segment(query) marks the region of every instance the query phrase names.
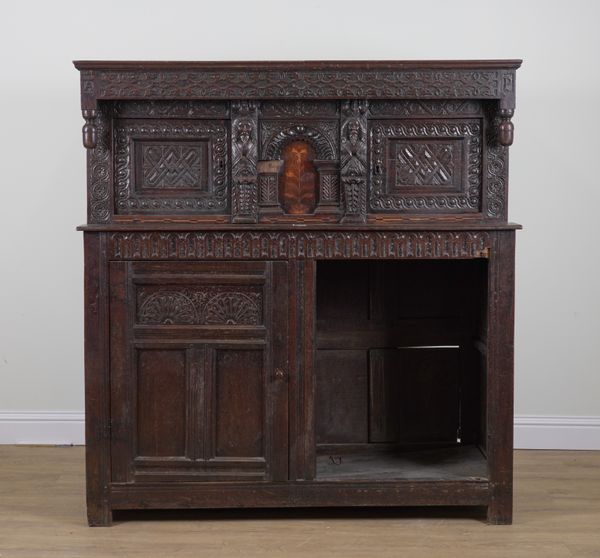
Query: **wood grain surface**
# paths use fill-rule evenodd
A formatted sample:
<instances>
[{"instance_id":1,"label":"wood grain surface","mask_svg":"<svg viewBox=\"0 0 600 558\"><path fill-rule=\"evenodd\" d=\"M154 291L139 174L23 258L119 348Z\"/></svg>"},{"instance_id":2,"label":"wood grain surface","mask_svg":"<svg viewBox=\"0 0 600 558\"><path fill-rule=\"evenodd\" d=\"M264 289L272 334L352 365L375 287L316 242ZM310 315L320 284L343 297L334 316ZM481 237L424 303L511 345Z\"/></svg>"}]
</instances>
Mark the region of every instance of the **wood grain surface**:
<instances>
[{"instance_id":1,"label":"wood grain surface","mask_svg":"<svg viewBox=\"0 0 600 558\"><path fill-rule=\"evenodd\" d=\"M600 557L600 452L515 451L515 513L513 526L488 526L483 512L446 509L379 509L247 510L149 512L123 512L116 514L113 529L88 529L86 521L84 479L84 449L80 447L57 448L53 447L0 446L0 554L2 558L135 557L290 557L409 557L512 558L527 557L564 558Z\"/></svg>"}]
</instances>

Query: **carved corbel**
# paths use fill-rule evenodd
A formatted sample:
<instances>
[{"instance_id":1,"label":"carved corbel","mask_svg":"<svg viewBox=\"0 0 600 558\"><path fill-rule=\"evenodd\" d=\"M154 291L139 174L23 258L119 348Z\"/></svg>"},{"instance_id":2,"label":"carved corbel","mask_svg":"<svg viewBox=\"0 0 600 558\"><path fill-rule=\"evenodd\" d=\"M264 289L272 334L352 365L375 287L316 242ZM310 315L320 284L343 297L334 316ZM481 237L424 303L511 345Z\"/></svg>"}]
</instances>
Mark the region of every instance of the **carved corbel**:
<instances>
[{"instance_id":1,"label":"carved corbel","mask_svg":"<svg viewBox=\"0 0 600 558\"><path fill-rule=\"evenodd\" d=\"M502 108L499 110L498 131L497 136L499 144L503 146L508 146L512 145L514 138L514 126L511 119L514 114L514 109Z\"/></svg>"},{"instance_id":2,"label":"carved corbel","mask_svg":"<svg viewBox=\"0 0 600 558\"><path fill-rule=\"evenodd\" d=\"M96 123L97 111L96 109L83 109L82 114L85 121L82 130L83 144L86 149L94 149L97 145L97 139L98 135Z\"/></svg>"}]
</instances>

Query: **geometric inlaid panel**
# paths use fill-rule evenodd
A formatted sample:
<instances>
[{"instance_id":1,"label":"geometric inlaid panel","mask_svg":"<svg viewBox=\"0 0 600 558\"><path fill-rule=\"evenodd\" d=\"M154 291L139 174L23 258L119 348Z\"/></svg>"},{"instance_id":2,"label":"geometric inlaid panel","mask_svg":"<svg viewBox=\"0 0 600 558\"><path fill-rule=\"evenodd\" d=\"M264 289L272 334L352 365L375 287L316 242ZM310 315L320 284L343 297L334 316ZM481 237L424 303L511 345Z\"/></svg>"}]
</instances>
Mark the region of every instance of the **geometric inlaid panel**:
<instances>
[{"instance_id":1,"label":"geometric inlaid panel","mask_svg":"<svg viewBox=\"0 0 600 558\"><path fill-rule=\"evenodd\" d=\"M229 207L228 176L228 126L226 121L196 120L122 119L115 122L114 136L115 150L115 213L120 214L192 214L225 213Z\"/></svg>"},{"instance_id":2,"label":"geometric inlaid panel","mask_svg":"<svg viewBox=\"0 0 600 558\"><path fill-rule=\"evenodd\" d=\"M482 194L482 128L481 119L468 119L429 119L377 120L370 121L370 177L369 210L376 212L386 211L423 213L434 212L480 212Z\"/></svg>"}]
</instances>

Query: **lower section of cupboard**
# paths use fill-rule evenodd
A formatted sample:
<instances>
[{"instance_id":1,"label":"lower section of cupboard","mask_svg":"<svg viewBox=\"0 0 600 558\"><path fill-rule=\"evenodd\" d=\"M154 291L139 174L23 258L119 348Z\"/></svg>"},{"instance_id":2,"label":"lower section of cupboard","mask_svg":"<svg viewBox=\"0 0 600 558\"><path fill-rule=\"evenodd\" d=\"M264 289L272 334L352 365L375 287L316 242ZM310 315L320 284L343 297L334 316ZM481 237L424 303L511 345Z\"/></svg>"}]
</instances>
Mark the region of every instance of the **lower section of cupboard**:
<instances>
[{"instance_id":1,"label":"lower section of cupboard","mask_svg":"<svg viewBox=\"0 0 600 558\"><path fill-rule=\"evenodd\" d=\"M473 506L486 507L489 523L506 524L511 522L509 492L489 481L485 456L477 446L457 446L444 448L357 451L347 449L337 456L321 454L317 458L317 476L314 480L269 482L253 481L205 481L187 482L175 481L120 483L110 483L107 496L111 506L106 508L102 525L110 524L113 510L169 509L348 507Z\"/></svg>"},{"instance_id":2,"label":"lower section of cupboard","mask_svg":"<svg viewBox=\"0 0 600 558\"><path fill-rule=\"evenodd\" d=\"M88 518L90 525L110 525L113 510L185 508L388 506L486 506L490 523L510 524L512 515L512 326L514 233L497 232L486 258L426 259L191 261L110 261L104 234L86 233L86 418Z\"/></svg>"}]
</instances>

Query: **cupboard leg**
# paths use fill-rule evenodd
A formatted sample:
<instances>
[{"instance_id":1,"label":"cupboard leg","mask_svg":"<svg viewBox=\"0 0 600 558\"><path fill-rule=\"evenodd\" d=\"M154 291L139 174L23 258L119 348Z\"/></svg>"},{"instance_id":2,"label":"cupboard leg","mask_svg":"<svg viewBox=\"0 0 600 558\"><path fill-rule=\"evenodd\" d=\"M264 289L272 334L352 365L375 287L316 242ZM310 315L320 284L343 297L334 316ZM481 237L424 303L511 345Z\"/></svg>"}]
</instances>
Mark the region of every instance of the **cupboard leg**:
<instances>
[{"instance_id":1,"label":"cupboard leg","mask_svg":"<svg viewBox=\"0 0 600 558\"><path fill-rule=\"evenodd\" d=\"M108 527L112 525L112 511L108 504L101 503L103 504L95 505L88 504L87 517L89 527Z\"/></svg>"},{"instance_id":2,"label":"cupboard leg","mask_svg":"<svg viewBox=\"0 0 600 558\"><path fill-rule=\"evenodd\" d=\"M513 516L512 495L512 491L509 487L509 489L502 491L496 489L488 506L487 511L487 520L490 525L511 525Z\"/></svg>"}]
</instances>

